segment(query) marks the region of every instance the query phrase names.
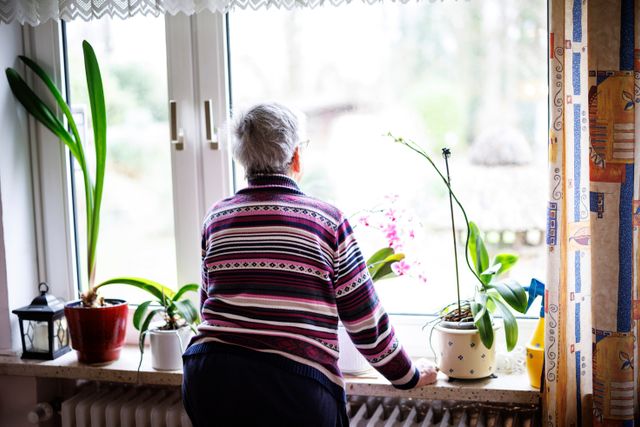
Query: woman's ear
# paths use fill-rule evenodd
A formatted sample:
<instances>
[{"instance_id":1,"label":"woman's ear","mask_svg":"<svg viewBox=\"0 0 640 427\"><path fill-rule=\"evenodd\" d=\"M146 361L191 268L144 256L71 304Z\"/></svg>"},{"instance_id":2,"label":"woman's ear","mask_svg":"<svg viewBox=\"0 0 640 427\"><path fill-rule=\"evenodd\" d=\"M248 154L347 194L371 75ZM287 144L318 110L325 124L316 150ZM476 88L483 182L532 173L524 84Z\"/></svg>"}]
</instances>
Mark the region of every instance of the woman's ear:
<instances>
[{"instance_id":1,"label":"woman's ear","mask_svg":"<svg viewBox=\"0 0 640 427\"><path fill-rule=\"evenodd\" d=\"M299 146L295 148L290 168L290 172L293 177L297 179L300 179L302 170L301 159L300 148Z\"/></svg>"}]
</instances>

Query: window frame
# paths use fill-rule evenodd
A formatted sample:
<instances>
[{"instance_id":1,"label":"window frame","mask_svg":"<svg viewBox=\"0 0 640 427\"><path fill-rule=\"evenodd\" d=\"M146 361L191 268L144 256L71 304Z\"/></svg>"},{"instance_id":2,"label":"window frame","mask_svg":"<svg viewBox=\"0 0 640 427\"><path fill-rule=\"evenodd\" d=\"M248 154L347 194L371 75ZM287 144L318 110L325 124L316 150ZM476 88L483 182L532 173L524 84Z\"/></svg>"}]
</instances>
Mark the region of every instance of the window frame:
<instances>
[{"instance_id":1,"label":"window frame","mask_svg":"<svg viewBox=\"0 0 640 427\"><path fill-rule=\"evenodd\" d=\"M228 126L231 110L228 39L228 15L206 12L190 16L181 14L164 16L166 35L168 90L168 100L176 100L178 107L178 127L184 130L185 143L183 151L171 146L171 160L177 272L176 286L185 283L200 283L200 231L203 218L212 203L233 193L235 176L230 147L230 136ZM71 161L67 149L44 127L29 116L29 131L31 147L39 280L49 282L52 293L68 300L76 299L80 288L77 272L75 236L71 195ZM60 23L51 21L36 27L24 26L25 54L45 67L59 87L65 87L62 34ZM394 323L410 353L415 356L430 357L430 352L424 342L426 331L420 327L435 317L430 315L405 315L391 313ZM204 101L213 100L213 120L218 131L219 149L214 151L206 144L204 124ZM538 321L534 318L519 317L520 332L518 345L523 345ZM168 128L166 143L170 145Z\"/></svg>"}]
</instances>

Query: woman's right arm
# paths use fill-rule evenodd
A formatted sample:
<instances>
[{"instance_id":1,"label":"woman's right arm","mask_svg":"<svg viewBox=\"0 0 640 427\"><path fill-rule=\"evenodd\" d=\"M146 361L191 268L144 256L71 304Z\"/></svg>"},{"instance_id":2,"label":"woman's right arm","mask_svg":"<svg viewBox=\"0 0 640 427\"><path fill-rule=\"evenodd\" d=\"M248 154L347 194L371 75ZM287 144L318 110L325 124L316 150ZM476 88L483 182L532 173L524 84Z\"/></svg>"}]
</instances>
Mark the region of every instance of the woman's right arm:
<instances>
[{"instance_id":1,"label":"woman's right arm","mask_svg":"<svg viewBox=\"0 0 640 427\"><path fill-rule=\"evenodd\" d=\"M406 389L435 382L435 367L430 370L418 370L406 353L397 339L393 328L387 315L379 301L365 263L348 221L344 218L337 231L337 247L334 264L334 286L339 316L356 347L369 363L397 388Z\"/></svg>"}]
</instances>

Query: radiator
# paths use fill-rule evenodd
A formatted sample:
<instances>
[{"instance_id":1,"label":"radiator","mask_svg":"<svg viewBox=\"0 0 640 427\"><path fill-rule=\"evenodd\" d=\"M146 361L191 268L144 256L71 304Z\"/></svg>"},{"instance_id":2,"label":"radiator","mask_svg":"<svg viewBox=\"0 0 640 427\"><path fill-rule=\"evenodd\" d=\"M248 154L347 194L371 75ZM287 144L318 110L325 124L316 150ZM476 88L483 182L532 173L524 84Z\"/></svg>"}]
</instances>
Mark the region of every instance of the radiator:
<instances>
[{"instance_id":1,"label":"radiator","mask_svg":"<svg viewBox=\"0 0 640 427\"><path fill-rule=\"evenodd\" d=\"M99 385L92 384L84 387L74 396L62 402L61 409L61 419L63 427L191 427L190 421L183 407L179 390L143 387L134 387Z\"/></svg>"},{"instance_id":2,"label":"radiator","mask_svg":"<svg viewBox=\"0 0 640 427\"><path fill-rule=\"evenodd\" d=\"M541 425L538 405L498 405L468 402L433 401L409 399L353 396L348 397L348 413L351 427L499 427L535 427Z\"/></svg>"}]
</instances>

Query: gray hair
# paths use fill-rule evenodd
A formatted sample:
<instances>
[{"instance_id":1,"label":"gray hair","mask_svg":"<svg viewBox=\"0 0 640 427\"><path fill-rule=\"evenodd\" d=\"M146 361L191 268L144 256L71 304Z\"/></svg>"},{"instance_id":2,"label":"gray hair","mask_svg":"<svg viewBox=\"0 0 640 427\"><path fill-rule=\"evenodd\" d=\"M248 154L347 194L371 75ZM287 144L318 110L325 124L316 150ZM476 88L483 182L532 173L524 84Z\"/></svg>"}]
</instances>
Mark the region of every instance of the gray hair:
<instances>
[{"instance_id":1,"label":"gray hair","mask_svg":"<svg viewBox=\"0 0 640 427\"><path fill-rule=\"evenodd\" d=\"M236 138L233 153L237 161L242 164L248 175L260 173L274 173L287 174L294 152L299 140L299 119L293 111L282 105L275 103L265 103L256 105L244 112L238 115L233 127L233 132Z\"/></svg>"}]
</instances>

